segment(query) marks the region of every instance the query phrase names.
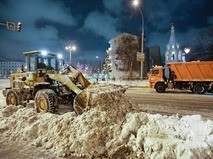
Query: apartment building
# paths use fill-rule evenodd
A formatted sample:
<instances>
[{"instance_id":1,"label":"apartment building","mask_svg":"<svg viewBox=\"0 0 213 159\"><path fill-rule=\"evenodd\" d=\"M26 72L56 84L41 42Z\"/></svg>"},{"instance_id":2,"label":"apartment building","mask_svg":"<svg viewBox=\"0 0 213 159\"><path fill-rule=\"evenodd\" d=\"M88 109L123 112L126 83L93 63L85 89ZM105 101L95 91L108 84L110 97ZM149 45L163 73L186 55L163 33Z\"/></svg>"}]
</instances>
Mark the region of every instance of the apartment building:
<instances>
[{"instance_id":1,"label":"apartment building","mask_svg":"<svg viewBox=\"0 0 213 159\"><path fill-rule=\"evenodd\" d=\"M9 74L16 72L19 67L23 65L24 67L25 63L26 62L20 61L11 61L1 60L0 63L0 78L7 78L11 75Z\"/></svg>"}]
</instances>

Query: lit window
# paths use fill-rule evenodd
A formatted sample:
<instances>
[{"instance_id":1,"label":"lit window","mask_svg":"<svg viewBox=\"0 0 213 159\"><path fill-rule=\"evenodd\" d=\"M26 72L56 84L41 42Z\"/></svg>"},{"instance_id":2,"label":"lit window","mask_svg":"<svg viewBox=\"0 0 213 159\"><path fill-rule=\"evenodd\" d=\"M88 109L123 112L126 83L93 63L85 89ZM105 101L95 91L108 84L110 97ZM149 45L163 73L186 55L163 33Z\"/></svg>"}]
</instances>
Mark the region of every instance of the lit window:
<instances>
[{"instance_id":1,"label":"lit window","mask_svg":"<svg viewBox=\"0 0 213 159\"><path fill-rule=\"evenodd\" d=\"M170 60L169 59L169 52L167 52L166 55L166 61Z\"/></svg>"},{"instance_id":2,"label":"lit window","mask_svg":"<svg viewBox=\"0 0 213 159\"><path fill-rule=\"evenodd\" d=\"M175 55L176 55L175 51L172 51L172 53L171 60L175 60Z\"/></svg>"},{"instance_id":3,"label":"lit window","mask_svg":"<svg viewBox=\"0 0 213 159\"><path fill-rule=\"evenodd\" d=\"M178 60L182 60L182 55L181 51L179 51L178 56Z\"/></svg>"}]
</instances>

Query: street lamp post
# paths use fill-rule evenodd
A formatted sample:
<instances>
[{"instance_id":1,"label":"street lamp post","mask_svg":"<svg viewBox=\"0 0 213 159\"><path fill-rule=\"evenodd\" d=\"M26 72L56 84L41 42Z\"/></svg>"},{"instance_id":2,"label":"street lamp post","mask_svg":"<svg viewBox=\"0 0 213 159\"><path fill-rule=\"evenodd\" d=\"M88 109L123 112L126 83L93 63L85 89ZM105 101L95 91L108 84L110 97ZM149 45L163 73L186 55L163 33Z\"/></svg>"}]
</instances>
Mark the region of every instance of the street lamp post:
<instances>
[{"instance_id":1,"label":"street lamp post","mask_svg":"<svg viewBox=\"0 0 213 159\"><path fill-rule=\"evenodd\" d=\"M74 46L66 46L65 49L68 50L69 50L70 56L70 66L71 64L71 56L72 50L76 50L76 47Z\"/></svg>"},{"instance_id":2,"label":"street lamp post","mask_svg":"<svg viewBox=\"0 0 213 159\"><path fill-rule=\"evenodd\" d=\"M138 7L139 10L141 15L142 21L142 27L141 42L141 54L144 54L144 48L143 50L144 46L143 48L144 40L144 18L143 13L140 7L139 6L139 1L138 0L134 0L133 3L134 6ZM143 80L143 61L141 61L141 80Z\"/></svg>"},{"instance_id":3,"label":"street lamp post","mask_svg":"<svg viewBox=\"0 0 213 159\"><path fill-rule=\"evenodd\" d=\"M184 51L186 54L186 62L189 61L188 57L189 51L190 53L190 49L187 45L184 49Z\"/></svg>"},{"instance_id":4,"label":"street lamp post","mask_svg":"<svg viewBox=\"0 0 213 159\"><path fill-rule=\"evenodd\" d=\"M102 72L102 58L98 56L96 56L97 60L99 57L101 64L100 62L101 66L101 74Z\"/></svg>"}]
</instances>

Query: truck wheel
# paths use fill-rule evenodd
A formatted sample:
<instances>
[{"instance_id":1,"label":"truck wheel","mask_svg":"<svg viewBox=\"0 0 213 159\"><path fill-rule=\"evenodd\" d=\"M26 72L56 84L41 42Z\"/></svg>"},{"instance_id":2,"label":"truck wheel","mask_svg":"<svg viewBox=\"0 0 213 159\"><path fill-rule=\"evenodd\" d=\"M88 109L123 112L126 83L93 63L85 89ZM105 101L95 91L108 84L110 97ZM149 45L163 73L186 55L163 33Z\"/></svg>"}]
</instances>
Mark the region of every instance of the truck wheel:
<instances>
[{"instance_id":1,"label":"truck wheel","mask_svg":"<svg viewBox=\"0 0 213 159\"><path fill-rule=\"evenodd\" d=\"M159 93L164 93L165 91L165 85L162 83L158 83L155 87L156 91Z\"/></svg>"},{"instance_id":2,"label":"truck wheel","mask_svg":"<svg viewBox=\"0 0 213 159\"><path fill-rule=\"evenodd\" d=\"M197 83L199 84L194 85L193 89L194 93L200 94L204 94L206 92L206 88L205 87L202 83Z\"/></svg>"},{"instance_id":3,"label":"truck wheel","mask_svg":"<svg viewBox=\"0 0 213 159\"><path fill-rule=\"evenodd\" d=\"M44 90L39 90L36 94L35 98L34 105L38 113L39 112L44 112L57 113L58 111L59 106L57 97L54 91L50 89L42 89Z\"/></svg>"},{"instance_id":4,"label":"truck wheel","mask_svg":"<svg viewBox=\"0 0 213 159\"><path fill-rule=\"evenodd\" d=\"M18 106L16 105L21 105L21 101L22 97L18 90L14 89L10 89L12 90L9 90L6 96L6 104L9 105L13 105Z\"/></svg>"}]
</instances>

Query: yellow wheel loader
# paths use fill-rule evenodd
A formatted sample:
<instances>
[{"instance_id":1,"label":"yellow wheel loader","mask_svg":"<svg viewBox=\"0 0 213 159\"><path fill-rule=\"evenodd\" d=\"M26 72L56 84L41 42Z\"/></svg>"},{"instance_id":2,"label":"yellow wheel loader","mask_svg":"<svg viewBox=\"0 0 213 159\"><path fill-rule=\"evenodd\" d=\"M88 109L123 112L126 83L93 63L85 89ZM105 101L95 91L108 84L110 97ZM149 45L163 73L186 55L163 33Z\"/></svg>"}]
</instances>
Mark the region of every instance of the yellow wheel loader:
<instances>
[{"instance_id":1,"label":"yellow wheel loader","mask_svg":"<svg viewBox=\"0 0 213 159\"><path fill-rule=\"evenodd\" d=\"M37 112L44 112L57 113L59 109L59 105L64 104L70 104L74 109L77 114L81 114L85 111L99 104L99 100L103 100L103 99L107 102L113 102L121 97L125 92L127 88L119 85L113 85L107 84L103 85L97 84L92 84L85 78L81 72L77 70L71 65L67 66L63 71L59 71L59 62L57 58L58 57L56 53L49 52L44 54L42 51L32 51L28 52L24 52L25 57L26 61L26 70L24 70L23 66L15 73L11 74L10 83L10 87L3 90L3 94L6 98L6 105L26 105L30 100L34 100L34 105Z\"/></svg>"}]
</instances>

